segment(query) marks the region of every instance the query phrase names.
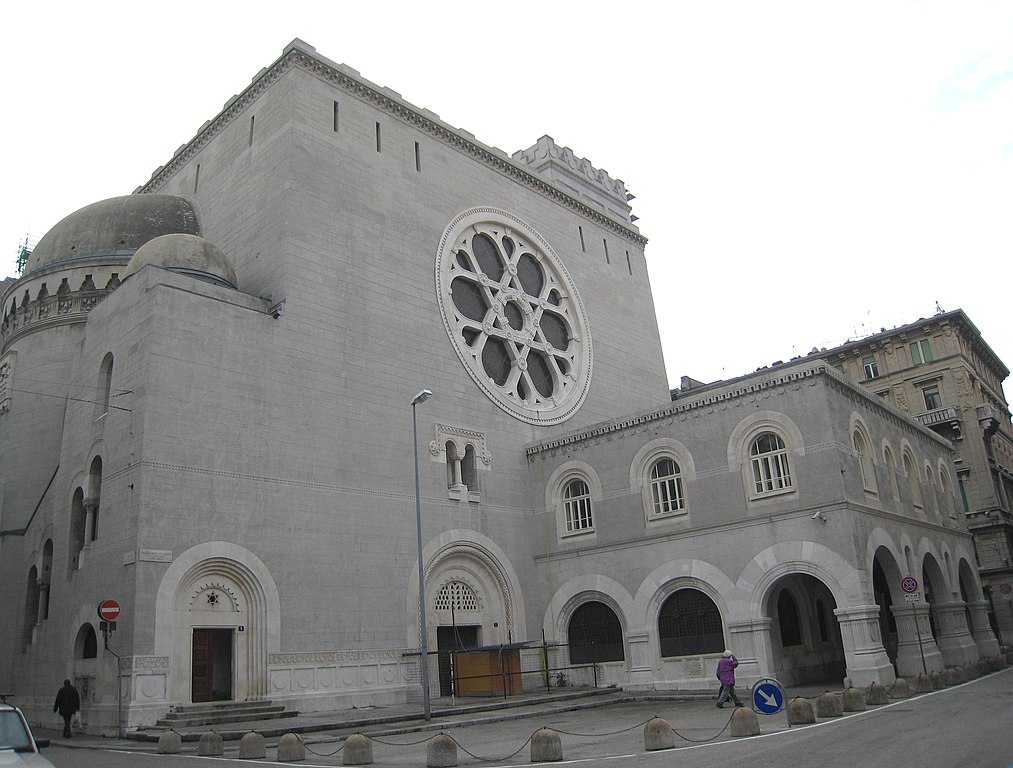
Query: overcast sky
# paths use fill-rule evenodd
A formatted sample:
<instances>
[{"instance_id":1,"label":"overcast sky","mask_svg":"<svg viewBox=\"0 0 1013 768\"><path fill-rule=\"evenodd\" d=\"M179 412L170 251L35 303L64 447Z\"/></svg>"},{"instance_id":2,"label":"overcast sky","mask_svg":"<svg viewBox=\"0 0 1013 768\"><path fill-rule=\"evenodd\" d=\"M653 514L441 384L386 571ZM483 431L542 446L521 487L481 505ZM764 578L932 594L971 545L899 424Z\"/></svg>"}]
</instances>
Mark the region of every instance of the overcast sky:
<instances>
[{"instance_id":1,"label":"overcast sky","mask_svg":"<svg viewBox=\"0 0 1013 768\"><path fill-rule=\"evenodd\" d=\"M39 238L64 216L96 200L132 192L296 37L448 122L511 154L546 134L627 184L641 231L649 239L648 260L669 378L675 386L683 373L705 381L749 373L758 367L932 315L936 307L965 310L1006 365L1013 365L1013 325L1009 317L1013 147L1013 3L949 2L550 2L272 2L13 2L0 13L5 147L0 205L0 272L12 276L18 244L27 235Z\"/></svg>"}]
</instances>

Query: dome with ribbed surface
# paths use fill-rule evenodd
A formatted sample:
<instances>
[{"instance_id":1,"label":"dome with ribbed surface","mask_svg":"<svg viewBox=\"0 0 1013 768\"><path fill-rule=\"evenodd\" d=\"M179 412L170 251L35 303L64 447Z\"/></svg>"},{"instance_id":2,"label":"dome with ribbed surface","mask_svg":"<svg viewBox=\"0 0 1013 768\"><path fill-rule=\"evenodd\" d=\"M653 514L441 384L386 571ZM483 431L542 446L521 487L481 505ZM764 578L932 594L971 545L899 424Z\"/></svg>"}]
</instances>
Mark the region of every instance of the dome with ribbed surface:
<instances>
[{"instance_id":1,"label":"dome with ribbed surface","mask_svg":"<svg viewBox=\"0 0 1013 768\"><path fill-rule=\"evenodd\" d=\"M169 234L154 238L138 249L128 264L122 276L124 280L146 266L151 265L182 274L187 274L199 279L236 289L236 278L234 270L226 257L215 245L200 237L188 234Z\"/></svg>"},{"instance_id":2,"label":"dome with ribbed surface","mask_svg":"<svg viewBox=\"0 0 1013 768\"><path fill-rule=\"evenodd\" d=\"M91 204L66 217L52 228L40 241L27 260L25 274L51 263L74 259L105 256L128 256L155 237L172 233L201 234L199 218L193 203L185 198L172 195L139 195L113 198Z\"/></svg>"}]
</instances>

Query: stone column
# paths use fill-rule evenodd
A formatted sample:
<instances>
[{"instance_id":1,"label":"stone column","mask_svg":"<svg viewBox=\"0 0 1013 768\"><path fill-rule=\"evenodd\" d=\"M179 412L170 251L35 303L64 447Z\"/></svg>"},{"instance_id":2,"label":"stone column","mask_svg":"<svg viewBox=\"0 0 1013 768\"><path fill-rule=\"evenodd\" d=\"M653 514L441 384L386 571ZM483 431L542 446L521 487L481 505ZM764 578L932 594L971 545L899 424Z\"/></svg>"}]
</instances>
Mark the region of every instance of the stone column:
<instances>
[{"instance_id":1,"label":"stone column","mask_svg":"<svg viewBox=\"0 0 1013 768\"><path fill-rule=\"evenodd\" d=\"M966 606L970 616L971 624L969 628L978 651L978 658L987 658L1000 654L1000 645L988 622L987 607L987 602L983 600L966 602Z\"/></svg>"},{"instance_id":2,"label":"stone column","mask_svg":"<svg viewBox=\"0 0 1013 768\"><path fill-rule=\"evenodd\" d=\"M891 662L883 644L879 622L880 608L877 604L852 606L835 609L834 613L837 618L842 639L847 669L847 675L851 686L863 688L874 682L884 685L892 684L896 676Z\"/></svg>"},{"instance_id":3,"label":"stone column","mask_svg":"<svg viewBox=\"0 0 1013 768\"><path fill-rule=\"evenodd\" d=\"M937 644L942 654L945 666L960 666L971 661L976 661L979 655L973 638L968 630L965 612L965 604L960 600L946 603L937 602L933 604L936 618L938 635Z\"/></svg>"},{"instance_id":4,"label":"stone column","mask_svg":"<svg viewBox=\"0 0 1013 768\"><path fill-rule=\"evenodd\" d=\"M739 662L736 672L736 687L747 687L762 678L773 675L774 667L770 633L772 621L768 616L756 619L728 623L729 641L729 649L733 651Z\"/></svg>"},{"instance_id":5,"label":"stone column","mask_svg":"<svg viewBox=\"0 0 1013 768\"><path fill-rule=\"evenodd\" d=\"M897 671L901 677L909 678L923 672L943 671L944 667L943 657L932 635L929 620L929 606L924 603L892 605L891 610L895 618L898 632ZM919 651L919 635L921 648Z\"/></svg>"},{"instance_id":6,"label":"stone column","mask_svg":"<svg viewBox=\"0 0 1013 768\"><path fill-rule=\"evenodd\" d=\"M86 515L83 548L88 548L95 537L96 516L98 508L98 499L89 498L83 501L83 505Z\"/></svg>"},{"instance_id":7,"label":"stone column","mask_svg":"<svg viewBox=\"0 0 1013 768\"><path fill-rule=\"evenodd\" d=\"M630 655L630 669L629 688L633 690L654 690L655 671L651 661L651 652L649 640L649 633L645 631L635 631L627 633L626 637Z\"/></svg>"}]
</instances>

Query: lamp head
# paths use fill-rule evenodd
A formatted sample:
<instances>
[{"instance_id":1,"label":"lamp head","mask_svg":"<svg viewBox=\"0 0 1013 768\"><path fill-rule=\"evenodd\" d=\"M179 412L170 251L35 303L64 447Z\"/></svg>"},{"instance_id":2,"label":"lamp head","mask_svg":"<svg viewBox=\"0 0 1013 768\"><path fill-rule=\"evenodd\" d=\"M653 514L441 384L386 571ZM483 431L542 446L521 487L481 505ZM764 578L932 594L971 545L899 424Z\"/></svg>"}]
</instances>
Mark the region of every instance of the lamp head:
<instances>
[{"instance_id":1,"label":"lamp head","mask_svg":"<svg viewBox=\"0 0 1013 768\"><path fill-rule=\"evenodd\" d=\"M432 390L424 389L415 395L410 404L413 406L423 402L433 395Z\"/></svg>"}]
</instances>

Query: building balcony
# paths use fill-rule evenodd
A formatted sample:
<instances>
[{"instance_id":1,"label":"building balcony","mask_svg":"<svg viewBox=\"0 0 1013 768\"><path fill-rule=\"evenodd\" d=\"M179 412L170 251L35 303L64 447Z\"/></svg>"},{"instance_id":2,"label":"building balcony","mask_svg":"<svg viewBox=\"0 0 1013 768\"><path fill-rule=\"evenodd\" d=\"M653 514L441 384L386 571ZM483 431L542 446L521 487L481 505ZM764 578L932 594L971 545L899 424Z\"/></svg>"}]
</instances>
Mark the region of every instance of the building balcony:
<instances>
[{"instance_id":1,"label":"building balcony","mask_svg":"<svg viewBox=\"0 0 1013 768\"><path fill-rule=\"evenodd\" d=\"M962 422L958 410L951 405L914 415L922 425L948 437L952 435L953 439L962 440Z\"/></svg>"}]
</instances>

